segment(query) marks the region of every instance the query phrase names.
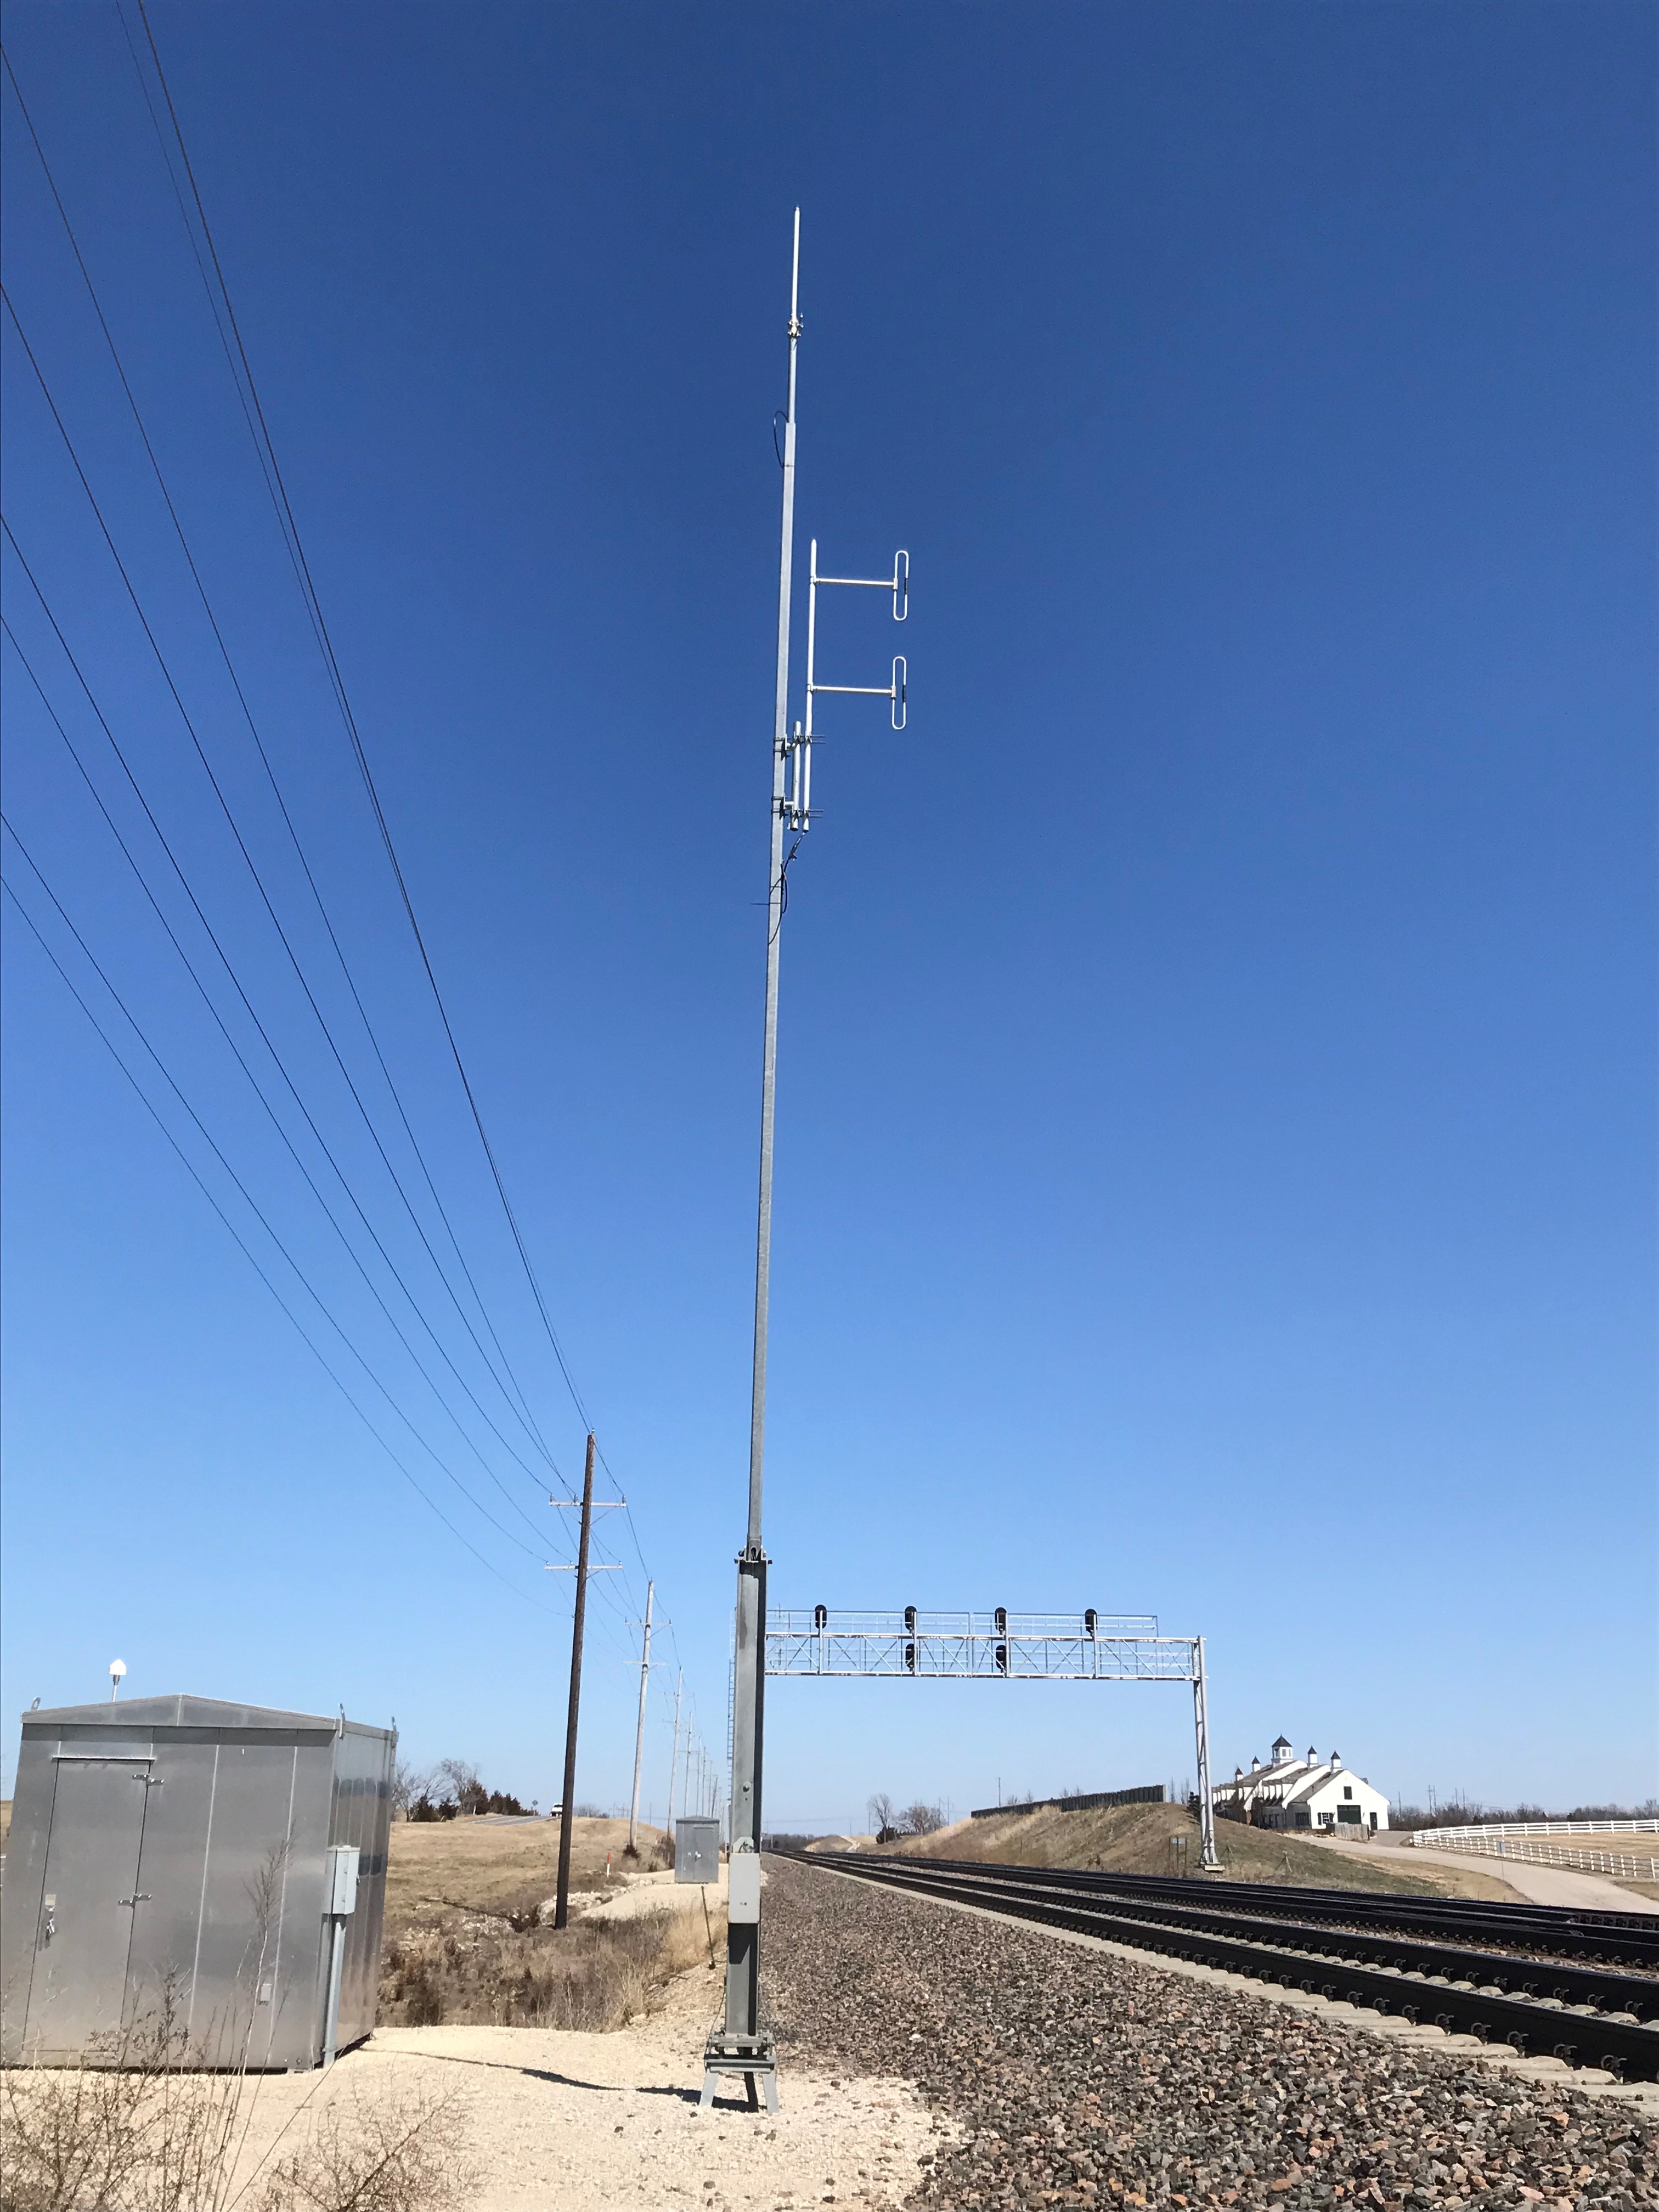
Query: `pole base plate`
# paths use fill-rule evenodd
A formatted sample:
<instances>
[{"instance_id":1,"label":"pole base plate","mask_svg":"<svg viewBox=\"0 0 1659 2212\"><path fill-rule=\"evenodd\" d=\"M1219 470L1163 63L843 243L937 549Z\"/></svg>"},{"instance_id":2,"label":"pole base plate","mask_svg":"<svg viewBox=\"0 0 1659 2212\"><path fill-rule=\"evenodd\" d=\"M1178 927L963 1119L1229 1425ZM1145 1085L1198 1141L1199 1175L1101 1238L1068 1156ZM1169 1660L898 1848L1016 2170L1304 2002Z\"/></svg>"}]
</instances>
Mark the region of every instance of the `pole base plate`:
<instances>
[{"instance_id":1,"label":"pole base plate","mask_svg":"<svg viewBox=\"0 0 1659 2212\"><path fill-rule=\"evenodd\" d=\"M699 2103L703 2109L711 2105L721 2076L739 2075L744 2076L750 2110L759 2110L763 2098L767 2111L775 2113L780 2110L775 2045L771 2038L745 2036L718 2032L709 2036L705 2052L705 2076Z\"/></svg>"}]
</instances>

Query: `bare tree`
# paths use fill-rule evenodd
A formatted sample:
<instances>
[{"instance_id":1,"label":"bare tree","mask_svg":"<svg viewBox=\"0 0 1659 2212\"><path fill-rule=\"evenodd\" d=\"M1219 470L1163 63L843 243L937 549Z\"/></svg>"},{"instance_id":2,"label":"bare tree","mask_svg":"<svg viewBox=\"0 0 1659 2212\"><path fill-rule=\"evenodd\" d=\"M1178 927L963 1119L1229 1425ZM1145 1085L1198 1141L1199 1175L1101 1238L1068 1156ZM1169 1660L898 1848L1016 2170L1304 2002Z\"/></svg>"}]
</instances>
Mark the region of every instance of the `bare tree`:
<instances>
[{"instance_id":1,"label":"bare tree","mask_svg":"<svg viewBox=\"0 0 1659 2212\"><path fill-rule=\"evenodd\" d=\"M483 1786L477 1767L472 1763L453 1757L440 1760L433 1770L427 1790L434 1802L454 1804L461 1813L474 1813L485 1808L489 1795Z\"/></svg>"},{"instance_id":2,"label":"bare tree","mask_svg":"<svg viewBox=\"0 0 1659 2212\"><path fill-rule=\"evenodd\" d=\"M894 1826L896 1808L892 1796L885 1791L878 1791L871 1795L867 1802L867 1809L872 1831L880 1841Z\"/></svg>"},{"instance_id":3,"label":"bare tree","mask_svg":"<svg viewBox=\"0 0 1659 2212\"><path fill-rule=\"evenodd\" d=\"M932 1806L918 1802L907 1808L902 1817L902 1826L909 1834L923 1837L936 1833L945 1826L943 1812L938 1806Z\"/></svg>"},{"instance_id":4,"label":"bare tree","mask_svg":"<svg viewBox=\"0 0 1659 2212\"><path fill-rule=\"evenodd\" d=\"M393 1813L405 1814L417 1800L428 1795L431 1778L405 1760L398 1759L394 1762L389 1786L390 1804Z\"/></svg>"}]
</instances>

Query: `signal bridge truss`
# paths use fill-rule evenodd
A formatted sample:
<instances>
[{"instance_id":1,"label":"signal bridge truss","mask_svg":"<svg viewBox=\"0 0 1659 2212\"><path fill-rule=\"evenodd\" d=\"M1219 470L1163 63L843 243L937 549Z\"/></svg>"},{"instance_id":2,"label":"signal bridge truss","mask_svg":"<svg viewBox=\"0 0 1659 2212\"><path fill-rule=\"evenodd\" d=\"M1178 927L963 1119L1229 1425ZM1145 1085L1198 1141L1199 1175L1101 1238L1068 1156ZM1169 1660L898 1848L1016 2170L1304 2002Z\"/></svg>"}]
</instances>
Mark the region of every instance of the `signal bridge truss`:
<instances>
[{"instance_id":1,"label":"signal bridge truss","mask_svg":"<svg viewBox=\"0 0 1659 2212\"><path fill-rule=\"evenodd\" d=\"M931 1612L911 1607L891 1612L831 1609L821 1605L808 1610L766 1611L764 1669L768 1676L918 1678L984 1681L1061 1680L1190 1684L1193 1694L1202 1867L1218 1869L1210 1783L1204 1638L1160 1634L1157 1616L1108 1615L1092 1609L1066 1614L1019 1614L1000 1607L981 1612Z\"/></svg>"}]
</instances>

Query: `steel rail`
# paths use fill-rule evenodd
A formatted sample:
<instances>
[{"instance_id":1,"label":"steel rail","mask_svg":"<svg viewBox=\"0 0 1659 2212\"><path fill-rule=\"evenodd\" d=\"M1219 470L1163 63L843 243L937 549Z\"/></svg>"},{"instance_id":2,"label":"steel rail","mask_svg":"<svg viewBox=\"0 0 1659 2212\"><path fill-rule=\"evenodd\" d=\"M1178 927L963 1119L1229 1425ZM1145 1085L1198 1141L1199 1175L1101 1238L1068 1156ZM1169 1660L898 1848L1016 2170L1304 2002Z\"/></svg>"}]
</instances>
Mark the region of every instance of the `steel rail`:
<instances>
[{"instance_id":1,"label":"steel rail","mask_svg":"<svg viewBox=\"0 0 1659 2212\"><path fill-rule=\"evenodd\" d=\"M1278 1920L1239 1911L1211 1893L1204 1905L1113 1896L1111 1910L1151 1924L1244 1935L1312 1953L1328 1948L1347 1960L1453 1981L1471 1980L1535 2001L1543 1998L1642 2019L1659 2011L1659 1978L1454 1946L1412 1934L1330 1929L1319 1923ZM1087 1904L1104 1893L1065 1881L1036 1883L1024 1879L1025 1869L970 1872L958 1863L957 1878L993 1895L1066 1896Z\"/></svg>"},{"instance_id":2,"label":"steel rail","mask_svg":"<svg viewBox=\"0 0 1659 2212\"><path fill-rule=\"evenodd\" d=\"M1569 2008L1553 1997L1511 1996L1497 1987L1395 1966L1364 1963L1285 1939L1296 1931L1276 1923L1271 1942L1260 1941L1258 1928L1245 1917L1216 1913L1217 1929L1135 1911L1133 1902L1020 1881L1029 1869L964 1872L959 1864L873 1859L860 1854L805 1854L796 1850L788 1856L847 1875L1078 1933L1101 1936L1158 1954L1206 1963L1262 1980L1511 2045L1521 2052L1554 2055L1571 2065L1601 2067L1624 2078L1659 2079L1659 2029L1585 2006ZM1323 1942L1328 1930L1309 1929L1301 1932ZM1484 1971L1491 1954L1476 1954Z\"/></svg>"},{"instance_id":3,"label":"steel rail","mask_svg":"<svg viewBox=\"0 0 1659 2212\"><path fill-rule=\"evenodd\" d=\"M1616 1965L1659 1971L1659 1916L1595 1912L1540 1905L1274 1885L1121 1875L1097 1869L989 1866L987 1862L934 1860L925 1863L968 1877L1018 1878L1028 1882L1121 1896L1176 1900L1230 1911L1248 1910L1270 1918L1317 1922L1330 1926L1359 1924L1481 1942L1501 1942L1522 1949L1544 1949Z\"/></svg>"}]
</instances>

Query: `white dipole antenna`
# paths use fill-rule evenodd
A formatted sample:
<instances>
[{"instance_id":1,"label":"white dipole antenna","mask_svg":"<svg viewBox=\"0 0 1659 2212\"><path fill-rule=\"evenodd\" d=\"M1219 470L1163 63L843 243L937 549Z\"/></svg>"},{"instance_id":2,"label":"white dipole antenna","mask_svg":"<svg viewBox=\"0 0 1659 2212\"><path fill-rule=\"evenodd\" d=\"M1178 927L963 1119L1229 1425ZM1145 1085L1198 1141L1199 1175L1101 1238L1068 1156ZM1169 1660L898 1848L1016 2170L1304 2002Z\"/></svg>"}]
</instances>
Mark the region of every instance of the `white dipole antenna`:
<instances>
[{"instance_id":1,"label":"white dipole antenna","mask_svg":"<svg viewBox=\"0 0 1659 2212\"><path fill-rule=\"evenodd\" d=\"M876 579L820 575L817 569L817 542L813 539L810 550L805 724L797 726L790 742L792 758L791 791L786 820L791 833L804 833L811 824L811 747L815 738L814 700L819 695L884 697L890 702L891 727L897 732L906 728L908 665L905 655L895 655L888 687L821 684L816 680L816 606L819 587L869 588L890 592L894 622L908 620L909 562L908 551L902 549L895 555L892 576Z\"/></svg>"}]
</instances>

